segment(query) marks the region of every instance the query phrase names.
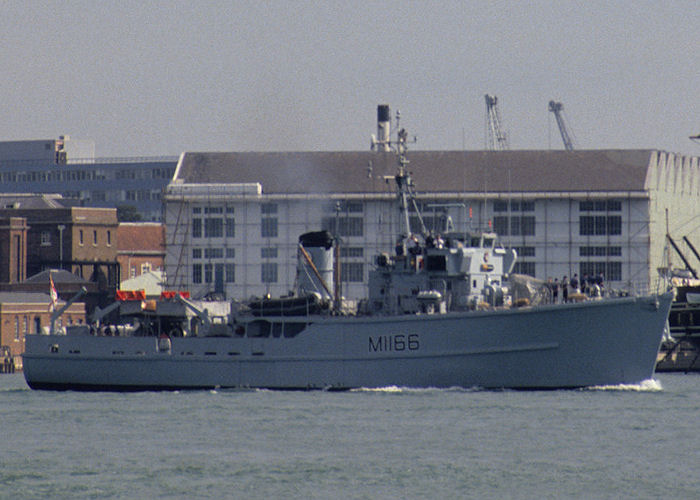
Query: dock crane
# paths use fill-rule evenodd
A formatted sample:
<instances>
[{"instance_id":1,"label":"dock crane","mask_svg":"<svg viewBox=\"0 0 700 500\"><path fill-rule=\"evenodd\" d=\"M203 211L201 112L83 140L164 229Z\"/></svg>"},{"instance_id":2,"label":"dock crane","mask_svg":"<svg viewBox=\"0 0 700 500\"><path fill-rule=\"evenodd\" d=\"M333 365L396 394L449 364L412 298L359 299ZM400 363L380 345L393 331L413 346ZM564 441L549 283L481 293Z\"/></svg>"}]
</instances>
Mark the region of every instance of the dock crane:
<instances>
[{"instance_id":1,"label":"dock crane","mask_svg":"<svg viewBox=\"0 0 700 500\"><path fill-rule=\"evenodd\" d=\"M559 102L552 101L549 102L549 111L553 113L555 117L563 142L566 150L570 151L574 149L573 142L568 131L564 121L563 114L563 104Z\"/></svg>"},{"instance_id":2,"label":"dock crane","mask_svg":"<svg viewBox=\"0 0 700 500\"><path fill-rule=\"evenodd\" d=\"M487 144L488 149L493 151L500 150L508 150L509 148L505 132L502 127L500 115L497 104L497 97L492 95L485 94L486 112Z\"/></svg>"}]
</instances>

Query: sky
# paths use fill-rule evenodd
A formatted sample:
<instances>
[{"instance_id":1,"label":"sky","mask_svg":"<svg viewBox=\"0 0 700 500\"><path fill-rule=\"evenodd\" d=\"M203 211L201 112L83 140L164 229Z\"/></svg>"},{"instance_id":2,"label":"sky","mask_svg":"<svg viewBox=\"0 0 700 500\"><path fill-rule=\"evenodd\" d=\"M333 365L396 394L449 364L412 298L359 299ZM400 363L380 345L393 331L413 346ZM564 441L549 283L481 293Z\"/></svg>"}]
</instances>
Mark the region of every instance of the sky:
<instances>
[{"instance_id":1,"label":"sky","mask_svg":"<svg viewBox=\"0 0 700 500\"><path fill-rule=\"evenodd\" d=\"M95 141L97 157L177 155L184 151L325 151L370 149L370 134L376 132L376 105L382 103L401 113L401 125L418 138L415 150L486 149L485 93L495 95L511 149L564 149L548 101L563 102L566 122L577 149L655 149L700 156L700 145L688 137L700 133L700 3L696 0L662 1L500 1L230 1L67 1L5 0L0 18L0 140L56 139L60 135Z\"/></svg>"}]
</instances>

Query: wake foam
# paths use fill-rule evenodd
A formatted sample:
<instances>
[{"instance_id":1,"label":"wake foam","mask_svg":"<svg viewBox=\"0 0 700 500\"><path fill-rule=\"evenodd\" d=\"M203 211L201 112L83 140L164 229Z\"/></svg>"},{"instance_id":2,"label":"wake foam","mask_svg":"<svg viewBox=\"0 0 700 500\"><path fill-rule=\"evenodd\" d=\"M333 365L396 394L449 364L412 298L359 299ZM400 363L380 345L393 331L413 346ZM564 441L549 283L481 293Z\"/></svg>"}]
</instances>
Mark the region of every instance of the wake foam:
<instances>
[{"instance_id":1,"label":"wake foam","mask_svg":"<svg viewBox=\"0 0 700 500\"><path fill-rule=\"evenodd\" d=\"M604 391L619 391L642 392L659 392L664 390L659 380L653 379L647 379L637 384L622 384L616 385L592 386L585 389L585 390Z\"/></svg>"}]
</instances>

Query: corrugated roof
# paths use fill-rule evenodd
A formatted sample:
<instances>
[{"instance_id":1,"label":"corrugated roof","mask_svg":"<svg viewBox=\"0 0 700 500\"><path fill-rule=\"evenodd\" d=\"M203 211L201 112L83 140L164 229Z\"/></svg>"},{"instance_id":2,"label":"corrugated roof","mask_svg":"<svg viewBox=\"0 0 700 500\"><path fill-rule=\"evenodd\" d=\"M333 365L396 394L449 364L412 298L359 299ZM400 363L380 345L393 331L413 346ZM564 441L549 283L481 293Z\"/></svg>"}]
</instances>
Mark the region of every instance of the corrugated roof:
<instances>
[{"instance_id":1,"label":"corrugated roof","mask_svg":"<svg viewBox=\"0 0 700 500\"><path fill-rule=\"evenodd\" d=\"M426 192L512 192L644 191L650 159L654 150L594 150L558 151L409 151L407 155L417 190ZM262 183L263 192L269 194L340 193L389 192L383 176L393 176L396 171L396 156L392 153L366 151L362 152L271 152L184 153L176 178L185 183Z\"/></svg>"}]
</instances>

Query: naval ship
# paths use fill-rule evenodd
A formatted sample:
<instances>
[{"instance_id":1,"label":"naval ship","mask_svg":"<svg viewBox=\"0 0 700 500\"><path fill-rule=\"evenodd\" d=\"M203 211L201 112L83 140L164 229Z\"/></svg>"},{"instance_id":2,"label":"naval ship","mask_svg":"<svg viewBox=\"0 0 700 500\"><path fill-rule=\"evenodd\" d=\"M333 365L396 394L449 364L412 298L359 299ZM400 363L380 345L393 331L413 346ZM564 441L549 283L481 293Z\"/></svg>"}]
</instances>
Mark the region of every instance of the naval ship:
<instances>
[{"instance_id":1,"label":"naval ship","mask_svg":"<svg viewBox=\"0 0 700 500\"><path fill-rule=\"evenodd\" d=\"M517 252L500 247L494 232L436 233L424 229L406 157L408 134L398 127L397 139L373 138L373 144L391 148L398 160L394 179L402 228L394 248L377 256L369 276L367 298L350 307L333 288L334 269L338 269L338 239L326 232L309 232L299 237L296 291L292 296L217 303L198 302L176 293L160 301L131 300L112 304L121 313L119 325L100 325L106 311L98 311L92 324L25 336L24 376L32 389L129 391L229 388L304 389L346 390L356 388L402 387L552 389L635 384L652 377L673 293L574 301L555 305L542 282L512 273ZM420 229L412 232L408 213L418 214Z\"/></svg>"}]
</instances>

